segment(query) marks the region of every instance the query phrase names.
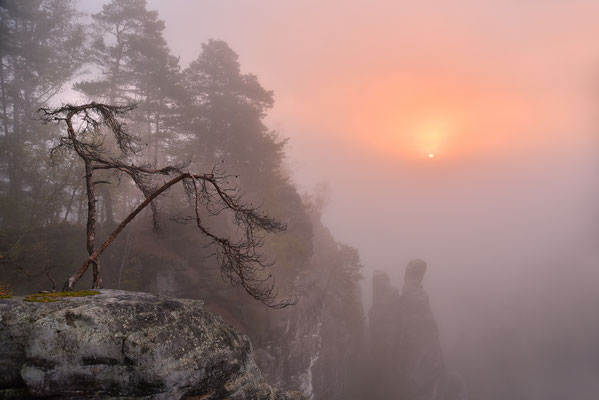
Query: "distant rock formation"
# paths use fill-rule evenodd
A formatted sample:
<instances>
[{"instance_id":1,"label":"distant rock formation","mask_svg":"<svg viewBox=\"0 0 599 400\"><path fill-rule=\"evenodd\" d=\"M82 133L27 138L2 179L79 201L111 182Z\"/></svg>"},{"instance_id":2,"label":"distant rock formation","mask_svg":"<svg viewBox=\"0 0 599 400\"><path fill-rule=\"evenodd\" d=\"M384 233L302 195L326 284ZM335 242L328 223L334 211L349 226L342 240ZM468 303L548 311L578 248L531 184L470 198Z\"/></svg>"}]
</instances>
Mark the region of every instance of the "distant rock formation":
<instances>
[{"instance_id":1,"label":"distant rock formation","mask_svg":"<svg viewBox=\"0 0 599 400\"><path fill-rule=\"evenodd\" d=\"M372 366L371 370L374 390L373 398L377 400L393 399L398 398L398 389L395 375L392 371L397 371L399 364L397 344L399 328L398 310L399 304L399 294L397 288L391 285L389 277L385 272L375 271L373 278L373 303L369 313L370 335L370 347Z\"/></svg>"},{"instance_id":2,"label":"distant rock formation","mask_svg":"<svg viewBox=\"0 0 599 400\"><path fill-rule=\"evenodd\" d=\"M387 273L376 271L373 278L373 304L369 314L370 320L371 354L373 369L376 373L373 377L373 387L378 387L376 398L380 400L465 400L464 388L458 378L452 376L449 380L446 372L436 323L429 302L428 296L422 286L422 282L427 266L423 260L416 259L409 262L406 268L404 286L400 297L396 288L391 285Z\"/></svg>"},{"instance_id":3,"label":"distant rock formation","mask_svg":"<svg viewBox=\"0 0 599 400\"><path fill-rule=\"evenodd\" d=\"M23 399L45 397L65 399L200 399L300 399L300 395L280 392L267 385L253 359L251 345L248 338L224 323L218 315L205 309L201 301L176 299L148 294L102 289L100 294L92 296L67 298L51 303L25 302L22 298L0 299L0 398L19 398Z\"/></svg>"},{"instance_id":4,"label":"distant rock formation","mask_svg":"<svg viewBox=\"0 0 599 400\"><path fill-rule=\"evenodd\" d=\"M445 381L446 375L437 326L429 302L428 296L422 286L422 282L427 266L425 262L419 259L410 261L406 267L404 285L399 305L400 332L398 336L398 349L400 360L400 367L398 371L398 382L403 398L411 400L439 400L445 398Z\"/></svg>"}]
</instances>

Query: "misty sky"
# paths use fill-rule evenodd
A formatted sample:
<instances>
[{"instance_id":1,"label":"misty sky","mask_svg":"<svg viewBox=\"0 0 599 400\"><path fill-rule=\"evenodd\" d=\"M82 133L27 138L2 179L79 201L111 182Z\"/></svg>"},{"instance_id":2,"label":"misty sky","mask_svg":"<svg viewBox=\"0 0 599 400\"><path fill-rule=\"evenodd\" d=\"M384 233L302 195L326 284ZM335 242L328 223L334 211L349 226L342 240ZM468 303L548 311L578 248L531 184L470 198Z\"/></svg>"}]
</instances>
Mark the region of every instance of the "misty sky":
<instances>
[{"instance_id":1,"label":"misty sky","mask_svg":"<svg viewBox=\"0 0 599 400\"><path fill-rule=\"evenodd\" d=\"M289 166L296 181L310 192L318 182L329 182L331 200L325 218L338 238L359 246L366 263L393 263L406 252L420 254L446 235L451 242L469 238L484 242L478 231L485 222L492 234L521 234L536 221L547 229L552 221L563 229L576 229L563 220L590 196L595 158L594 117L599 95L599 24L595 23L599 5L596 1L442 2L340 1L153 1L148 2L166 22L166 38L184 66L198 55L201 43L212 37L226 40L239 55L243 70L257 74L264 86L275 91L276 104L267 122L283 136L290 137Z\"/></svg>"},{"instance_id":2,"label":"misty sky","mask_svg":"<svg viewBox=\"0 0 599 400\"><path fill-rule=\"evenodd\" d=\"M597 239L599 234L596 124L599 96L599 1L433 1L232 1L149 0L149 8L158 10L165 22L168 44L185 66L199 54L203 42L210 38L224 39L239 55L243 71L255 73L264 87L275 92L275 105L266 122L289 140L287 163L293 178L308 193L323 181L328 184L330 200L323 218L337 239L358 247L367 270L366 292L373 269L387 269L399 285L400 273L409 259L420 256L430 263L426 282L449 354L471 344L468 333L490 330L488 321L506 321L527 331L510 333L524 340L542 329L556 329L557 346L561 337L574 338L572 329L590 333L584 324L576 328L550 314L592 313L587 301L597 300ZM81 2L90 11L98 11L100 2ZM595 329L599 324L596 318L588 323ZM477 322L486 326L476 331Z\"/></svg>"}]
</instances>

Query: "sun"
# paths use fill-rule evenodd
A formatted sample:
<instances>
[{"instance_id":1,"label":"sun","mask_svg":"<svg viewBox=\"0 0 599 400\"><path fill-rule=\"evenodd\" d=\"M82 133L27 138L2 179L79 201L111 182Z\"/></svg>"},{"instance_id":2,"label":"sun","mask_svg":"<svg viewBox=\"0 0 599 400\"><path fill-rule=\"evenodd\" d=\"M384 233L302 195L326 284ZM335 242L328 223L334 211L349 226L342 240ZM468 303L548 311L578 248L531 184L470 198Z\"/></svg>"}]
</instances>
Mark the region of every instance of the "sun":
<instances>
[{"instance_id":1,"label":"sun","mask_svg":"<svg viewBox=\"0 0 599 400\"><path fill-rule=\"evenodd\" d=\"M411 129L411 133L413 138L413 146L419 149L421 153L430 159L434 159L436 155L446 144L452 130L450 117L433 116L429 116L414 123L414 128Z\"/></svg>"}]
</instances>

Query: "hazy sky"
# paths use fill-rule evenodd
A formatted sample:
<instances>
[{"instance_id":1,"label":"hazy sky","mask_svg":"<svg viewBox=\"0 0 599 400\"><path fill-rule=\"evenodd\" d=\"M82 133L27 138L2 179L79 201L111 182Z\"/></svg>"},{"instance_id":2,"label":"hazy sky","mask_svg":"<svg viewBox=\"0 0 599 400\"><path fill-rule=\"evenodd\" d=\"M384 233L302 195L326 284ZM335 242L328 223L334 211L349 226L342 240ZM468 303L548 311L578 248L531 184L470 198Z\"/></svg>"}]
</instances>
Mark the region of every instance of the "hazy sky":
<instances>
[{"instance_id":1,"label":"hazy sky","mask_svg":"<svg viewBox=\"0 0 599 400\"><path fill-rule=\"evenodd\" d=\"M458 254L478 245L501 252L513 242L516 246L536 235L534 250L567 239L594 215L580 214L581 207L594 205L596 150L594 117L599 97L599 23L599 1L445 1L427 2L369 1L153 1L148 2L167 23L166 38L184 65L197 56L202 42L210 38L225 39L238 54L244 71L255 73L266 88L274 90L276 102L267 122L283 136L290 137L289 166L296 181L308 191L321 181L328 181L332 197L324 218L337 237L359 247L366 264L372 268L401 264L412 256L428 257L450 248Z\"/></svg>"},{"instance_id":2,"label":"hazy sky","mask_svg":"<svg viewBox=\"0 0 599 400\"><path fill-rule=\"evenodd\" d=\"M599 96L599 2L571 0L469 1L242 0L232 1L151 0L147 3L166 21L166 38L184 66L199 54L202 42L210 38L224 39L239 54L243 71L257 74L264 87L275 91L275 106L266 121L284 137L290 137L288 165L296 183L309 192L320 182L328 182L331 199L323 217L337 239L358 247L367 268L367 288L373 268L390 270L396 283L408 259L419 257L429 261L429 273L425 279L449 354L468 348L471 354L483 335L496 328L490 322L511 324L512 346L543 329L555 329L556 341L572 342L572 326L556 317L586 312L581 337L587 340L599 331L599 319L585 306L598 299L597 244L599 237L596 125ZM598 373L579 385L588 394L597 388ZM83 2L89 10L99 9L99 2ZM538 388L536 398L548 400ZM559 389L544 389L558 397Z\"/></svg>"}]
</instances>

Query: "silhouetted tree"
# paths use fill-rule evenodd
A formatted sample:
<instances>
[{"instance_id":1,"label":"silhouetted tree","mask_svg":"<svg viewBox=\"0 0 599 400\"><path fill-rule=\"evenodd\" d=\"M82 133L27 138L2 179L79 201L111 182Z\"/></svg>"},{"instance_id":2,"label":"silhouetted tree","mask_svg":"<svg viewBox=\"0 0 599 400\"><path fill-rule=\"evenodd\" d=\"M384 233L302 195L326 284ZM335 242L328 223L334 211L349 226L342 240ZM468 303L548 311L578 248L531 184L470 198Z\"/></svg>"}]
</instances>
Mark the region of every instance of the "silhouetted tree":
<instances>
[{"instance_id":1,"label":"silhouetted tree","mask_svg":"<svg viewBox=\"0 0 599 400\"><path fill-rule=\"evenodd\" d=\"M39 110L45 122L58 121L66 125L66 134L60 138L60 144L52 151L57 152L63 149L74 151L85 165L85 179L88 201L87 238L87 248L89 256L74 275L65 284L65 290L71 290L90 265L93 269L93 288L102 287L102 280L99 256L141 211L150 206L153 212L155 226L157 226L155 200L177 183L183 184L194 208L194 216L179 218L183 220L193 220L199 229L217 249L217 257L223 278L235 286L240 285L254 298L271 307L280 308L294 303L296 299L288 298L278 301L273 278L262 271L268 264L257 249L263 244L263 232L280 232L285 229L285 225L268 216L258 208L243 204L237 191L228 185L228 177L215 169L209 174L197 174L184 171L181 167L169 166L158 169L151 165L136 165L131 161L140 149L125 125L119 118L132 110L134 106L112 106L93 102L81 105L67 105L54 109L43 108ZM101 170L107 170L130 177L146 198L122 221L98 248L95 243L96 223L97 216L94 173ZM234 223L242 229L241 239L234 239L215 235L201 219L202 208L214 216L226 210L232 212ZM104 129L115 139L118 151L114 154L104 147L106 136ZM166 177L166 181L155 184L153 179L159 176Z\"/></svg>"}]
</instances>

